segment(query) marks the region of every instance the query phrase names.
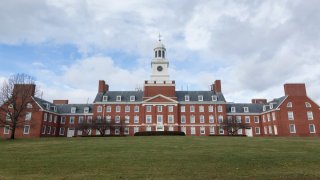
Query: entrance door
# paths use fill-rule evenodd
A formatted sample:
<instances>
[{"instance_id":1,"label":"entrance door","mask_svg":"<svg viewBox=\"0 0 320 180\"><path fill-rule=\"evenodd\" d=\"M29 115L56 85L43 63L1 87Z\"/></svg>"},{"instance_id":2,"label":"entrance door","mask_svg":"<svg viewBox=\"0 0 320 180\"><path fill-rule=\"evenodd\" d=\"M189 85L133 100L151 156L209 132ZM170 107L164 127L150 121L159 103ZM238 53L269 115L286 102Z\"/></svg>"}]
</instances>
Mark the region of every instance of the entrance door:
<instances>
[{"instance_id":1,"label":"entrance door","mask_svg":"<svg viewBox=\"0 0 320 180\"><path fill-rule=\"evenodd\" d=\"M68 128L67 137L73 137L75 132L74 128Z\"/></svg>"},{"instance_id":2,"label":"entrance door","mask_svg":"<svg viewBox=\"0 0 320 180\"><path fill-rule=\"evenodd\" d=\"M164 131L163 119L163 115L157 115L157 123L156 130L159 131Z\"/></svg>"},{"instance_id":3,"label":"entrance door","mask_svg":"<svg viewBox=\"0 0 320 180\"><path fill-rule=\"evenodd\" d=\"M248 137L252 137L253 136L252 132L252 128L251 127L248 129L246 129L246 136Z\"/></svg>"}]
</instances>

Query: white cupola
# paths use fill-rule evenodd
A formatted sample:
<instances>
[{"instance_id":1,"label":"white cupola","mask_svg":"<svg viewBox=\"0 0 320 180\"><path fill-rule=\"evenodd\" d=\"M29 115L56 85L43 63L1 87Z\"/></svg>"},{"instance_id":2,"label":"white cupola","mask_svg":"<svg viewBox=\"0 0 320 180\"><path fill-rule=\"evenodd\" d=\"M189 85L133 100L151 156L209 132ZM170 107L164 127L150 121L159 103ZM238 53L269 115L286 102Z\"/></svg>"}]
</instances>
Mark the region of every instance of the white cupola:
<instances>
[{"instance_id":1,"label":"white cupola","mask_svg":"<svg viewBox=\"0 0 320 180\"><path fill-rule=\"evenodd\" d=\"M169 63L166 58L166 49L164 43L163 45L162 41L159 34L159 39L155 46L154 51L154 57L152 61L151 62L151 66L152 72L151 77L151 81L155 81L158 83L164 83L167 81L169 81L169 75L168 71Z\"/></svg>"}]
</instances>

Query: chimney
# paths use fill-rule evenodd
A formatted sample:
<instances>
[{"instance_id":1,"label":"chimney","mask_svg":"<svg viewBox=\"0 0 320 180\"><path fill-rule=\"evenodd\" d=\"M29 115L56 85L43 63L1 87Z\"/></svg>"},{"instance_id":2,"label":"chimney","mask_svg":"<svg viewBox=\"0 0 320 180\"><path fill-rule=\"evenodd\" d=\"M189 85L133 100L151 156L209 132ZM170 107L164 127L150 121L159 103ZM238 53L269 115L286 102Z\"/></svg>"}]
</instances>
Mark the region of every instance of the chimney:
<instances>
[{"instance_id":1,"label":"chimney","mask_svg":"<svg viewBox=\"0 0 320 180\"><path fill-rule=\"evenodd\" d=\"M253 99L250 101L254 104L266 104L267 103L267 99Z\"/></svg>"},{"instance_id":2,"label":"chimney","mask_svg":"<svg viewBox=\"0 0 320 180\"><path fill-rule=\"evenodd\" d=\"M217 92L221 92L221 80L215 80L214 84L211 85L211 91Z\"/></svg>"},{"instance_id":3,"label":"chimney","mask_svg":"<svg viewBox=\"0 0 320 180\"><path fill-rule=\"evenodd\" d=\"M99 80L99 84L98 93L105 93L106 91L106 85L104 80Z\"/></svg>"},{"instance_id":4,"label":"chimney","mask_svg":"<svg viewBox=\"0 0 320 180\"><path fill-rule=\"evenodd\" d=\"M14 86L13 93L21 97L24 96L33 96L35 95L35 91L36 85L34 84L14 84Z\"/></svg>"},{"instance_id":5,"label":"chimney","mask_svg":"<svg viewBox=\"0 0 320 180\"><path fill-rule=\"evenodd\" d=\"M53 100L53 104L59 105L68 104L68 100Z\"/></svg>"},{"instance_id":6,"label":"chimney","mask_svg":"<svg viewBox=\"0 0 320 180\"><path fill-rule=\"evenodd\" d=\"M305 84L303 83L292 83L288 84L284 84L284 89L285 95L290 96L305 96L307 95L306 90Z\"/></svg>"}]
</instances>

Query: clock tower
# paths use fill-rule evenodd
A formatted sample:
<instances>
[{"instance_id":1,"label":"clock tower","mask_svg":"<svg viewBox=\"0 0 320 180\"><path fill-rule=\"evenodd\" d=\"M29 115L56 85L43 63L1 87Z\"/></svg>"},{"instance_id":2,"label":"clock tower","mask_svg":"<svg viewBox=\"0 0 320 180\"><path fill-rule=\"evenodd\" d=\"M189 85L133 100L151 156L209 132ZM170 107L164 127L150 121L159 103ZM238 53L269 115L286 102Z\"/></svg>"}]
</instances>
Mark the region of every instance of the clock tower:
<instances>
[{"instance_id":1,"label":"clock tower","mask_svg":"<svg viewBox=\"0 0 320 180\"><path fill-rule=\"evenodd\" d=\"M167 59L166 58L166 49L159 36L159 40L156 45L154 49L154 57L151 62L151 67L152 71L151 76L151 81L155 81L158 83L164 83L167 81L169 81L169 75L168 71L169 63Z\"/></svg>"}]
</instances>

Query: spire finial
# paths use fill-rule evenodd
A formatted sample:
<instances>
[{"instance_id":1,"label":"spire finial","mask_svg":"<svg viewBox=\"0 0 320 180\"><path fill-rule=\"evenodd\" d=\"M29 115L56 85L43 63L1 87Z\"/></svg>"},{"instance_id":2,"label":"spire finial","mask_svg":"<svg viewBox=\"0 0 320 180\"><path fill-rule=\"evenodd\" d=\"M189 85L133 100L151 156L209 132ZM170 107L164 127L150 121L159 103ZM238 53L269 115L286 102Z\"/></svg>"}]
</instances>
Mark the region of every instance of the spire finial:
<instances>
[{"instance_id":1,"label":"spire finial","mask_svg":"<svg viewBox=\"0 0 320 180\"><path fill-rule=\"evenodd\" d=\"M159 42L161 42L161 35L160 32L158 38L159 36Z\"/></svg>"}]
</instances>

